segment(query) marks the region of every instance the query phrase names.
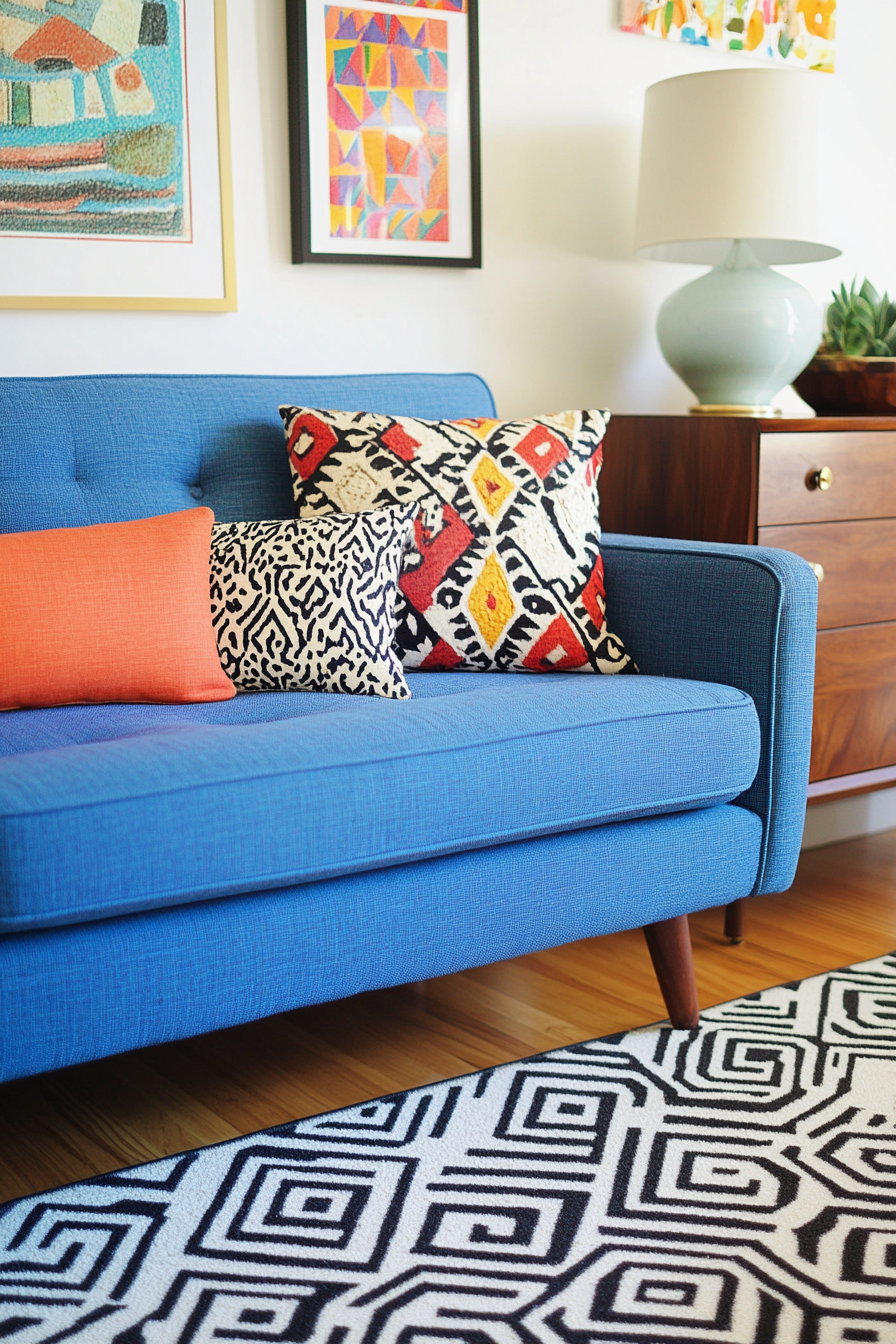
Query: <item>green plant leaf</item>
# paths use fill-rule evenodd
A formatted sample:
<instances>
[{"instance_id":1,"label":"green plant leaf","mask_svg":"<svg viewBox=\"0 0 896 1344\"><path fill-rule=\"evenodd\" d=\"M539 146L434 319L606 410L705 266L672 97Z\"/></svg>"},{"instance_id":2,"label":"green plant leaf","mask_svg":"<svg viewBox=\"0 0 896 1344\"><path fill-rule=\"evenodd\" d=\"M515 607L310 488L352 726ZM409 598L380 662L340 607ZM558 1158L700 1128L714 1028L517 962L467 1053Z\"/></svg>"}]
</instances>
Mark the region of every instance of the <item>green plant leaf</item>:
<instances>
[{"instance_id":1,"label":"green plant leaf","mask_svg":"<svg viewBox=\"0 0 896 1344\"><path fill-rule=\"evenodd\" d=\"M859 330L854 327L844 331L843 344L843 350L849 357L860 357L867 354L869 346L868 338Z\"/></svg>"},{"instance_id":2,"label":"green plant leaf","mask_svg":"<svg viewBox=\"0 0 896 1344\"><path fill-rule=\"evenodd\" d=\"M876 290L867 278L863 282L860 292L860 298L866 302L873 308L877 306L879 302L879 297Z\"/></svg>"},{"instance_id":3,"label":"green plant leaf","mask_svg":"<svg viewBox=\"0 0 896 1344\"><path fill-rule=\"evenodd\" d=\"M839 288L832 291L831 300L826 312L826 325L823 340L824 348L832 352L840 351L851 357L860 357L870 354L896 357L896 301L891 300L886 290L881 296L866 276L859 288L857 276L854 276L848 290L845 281L841 281Z\"/></svg>"}]
</instances>

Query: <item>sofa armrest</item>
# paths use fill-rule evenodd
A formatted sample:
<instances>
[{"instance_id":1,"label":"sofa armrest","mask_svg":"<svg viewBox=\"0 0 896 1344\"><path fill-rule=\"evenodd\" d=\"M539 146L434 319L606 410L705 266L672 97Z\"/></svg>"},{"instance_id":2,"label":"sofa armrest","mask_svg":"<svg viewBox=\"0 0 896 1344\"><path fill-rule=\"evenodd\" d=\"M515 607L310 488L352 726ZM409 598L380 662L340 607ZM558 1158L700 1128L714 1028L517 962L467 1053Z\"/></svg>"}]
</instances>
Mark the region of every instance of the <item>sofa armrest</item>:
<instances>
[{"instance_id":1,"label":"sofa armrest","mask_svg":"<svg viewBox=\"0 0 896 1344\"><path fill-rule=\"evenodd\" d=\"M809 565L795 554L777 549L605 534L602 542L610 628L623 639L643 674L720 682L737 687L752 696L759 716L762 737L759 769L752 787L736 801L762 817L764 836L754 894L786 890L793 883L805 818L812 719L818 583Z\"/></svg>"}]
</instances>

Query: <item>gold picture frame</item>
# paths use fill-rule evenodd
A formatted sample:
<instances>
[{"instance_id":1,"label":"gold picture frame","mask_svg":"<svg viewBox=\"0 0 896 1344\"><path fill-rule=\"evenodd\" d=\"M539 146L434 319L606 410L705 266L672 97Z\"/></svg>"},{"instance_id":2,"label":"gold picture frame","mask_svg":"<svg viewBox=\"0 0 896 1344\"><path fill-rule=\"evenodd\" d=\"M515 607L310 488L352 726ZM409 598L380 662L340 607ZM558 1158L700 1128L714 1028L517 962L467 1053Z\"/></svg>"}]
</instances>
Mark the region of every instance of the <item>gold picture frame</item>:
<instances>
[{"instance_id":1,"label":"gold picture frame","mask_svg":"<svg viewBox=\"0 0 896 1344\"><path fill-rule=\"evenodd\" d=\"M213 223L219 227L219 237L215 239L212 269L216 275L220 263L221 292L219 296L170 294L0 294L0 309L234 312L237 308L237 300L229 95L226 0L209 0L214 9L210 15L214 46L214 130L206 108L206 138L210 148L213 133L217 143L217 191L207 192L209 213L220 213ZM20 235L0 232L0 255L11 240L19 241ZM54 235L40 239L40 246L48 247L61 239ZM90 239L86 245L90 248L102 248L104 239ZM185 126L194 122L192 102L188 114L184 115ZM113 246L121 242L112 239Z\"/></svg>"}]
</instances>

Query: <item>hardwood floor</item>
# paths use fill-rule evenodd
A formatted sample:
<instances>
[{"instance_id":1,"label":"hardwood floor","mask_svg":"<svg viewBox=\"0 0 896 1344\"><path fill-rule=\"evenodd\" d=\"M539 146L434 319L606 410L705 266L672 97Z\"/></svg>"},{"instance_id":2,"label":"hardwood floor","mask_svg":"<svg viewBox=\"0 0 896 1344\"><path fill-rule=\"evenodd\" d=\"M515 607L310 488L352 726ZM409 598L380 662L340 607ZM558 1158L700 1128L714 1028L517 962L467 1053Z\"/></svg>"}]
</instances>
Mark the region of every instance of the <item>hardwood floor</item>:
<instances>
[{"instance_id":1,"label":"hardwood floor","mask_svg":"<svg viewBox=\"0 0 896 1344\"><path fill-rule=\"evenodd\" d=\"M638 931L591 940L448 977L280 1015L264 1021L0 1086L0 1202L93 1175L530 1054L541 1050L649 1023L665 1015L643 938ZM896 949L896 830L804 854L794 889L784 895L758 898L748 904L746 942L735 948L723 940L721 911L704 912L691 920L700 1003L705 1005Z\"/></svg>"}]
</instances>

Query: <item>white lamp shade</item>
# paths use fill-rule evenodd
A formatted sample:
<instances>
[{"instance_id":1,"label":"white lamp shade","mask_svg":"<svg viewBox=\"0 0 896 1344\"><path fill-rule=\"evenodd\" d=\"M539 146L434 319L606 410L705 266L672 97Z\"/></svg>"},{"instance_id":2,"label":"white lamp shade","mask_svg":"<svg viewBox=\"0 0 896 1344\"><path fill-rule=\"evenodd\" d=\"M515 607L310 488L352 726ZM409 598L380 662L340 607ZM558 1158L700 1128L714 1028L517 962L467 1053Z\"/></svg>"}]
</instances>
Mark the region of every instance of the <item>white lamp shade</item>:
<instances>
[{"instance_id":1,"label":"white lamp shade","mask_svg":"<svg viewBox=\"0 0 896 1344\"><path fill-rule=\"evenodd\" d=\"M807 72L755 68L704 72L664 80L646 90L635 247L638 255L652 259L712 265L723 263L733 239L747 240L764 265L827 260L841 251L818 240L816 229L817 116L818 76Z\"/></svg>"}]
</instances>

